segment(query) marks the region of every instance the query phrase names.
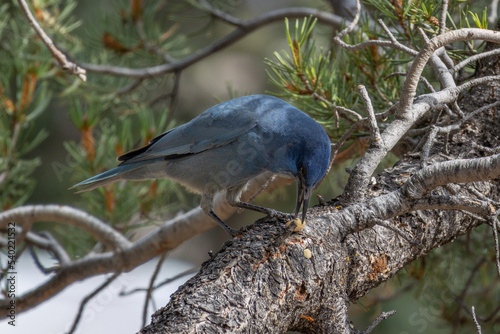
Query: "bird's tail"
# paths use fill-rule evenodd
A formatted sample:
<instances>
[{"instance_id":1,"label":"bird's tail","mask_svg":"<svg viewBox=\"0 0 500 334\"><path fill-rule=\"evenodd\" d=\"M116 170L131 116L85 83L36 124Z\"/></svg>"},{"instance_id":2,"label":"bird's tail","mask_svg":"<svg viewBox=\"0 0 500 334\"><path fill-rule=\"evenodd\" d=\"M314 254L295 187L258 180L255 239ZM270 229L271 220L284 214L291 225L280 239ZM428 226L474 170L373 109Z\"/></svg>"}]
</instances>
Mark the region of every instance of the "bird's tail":
<instances>
[{"instance_id":1,"label":"bird's tail","mask_svg":"<svg viewBox=\"0 0 500 334\"><path fill-rule=\"evenodd\" d=\"M141 161L134 163L126 164L115 168L100 174L85 180L73 186L68 189L72 189L80 187L86 187L76 192L79 193L91 190L117 181L124 178L125 174L131 172L140 168L150 161Z\"/></svg>"}]
</instances>

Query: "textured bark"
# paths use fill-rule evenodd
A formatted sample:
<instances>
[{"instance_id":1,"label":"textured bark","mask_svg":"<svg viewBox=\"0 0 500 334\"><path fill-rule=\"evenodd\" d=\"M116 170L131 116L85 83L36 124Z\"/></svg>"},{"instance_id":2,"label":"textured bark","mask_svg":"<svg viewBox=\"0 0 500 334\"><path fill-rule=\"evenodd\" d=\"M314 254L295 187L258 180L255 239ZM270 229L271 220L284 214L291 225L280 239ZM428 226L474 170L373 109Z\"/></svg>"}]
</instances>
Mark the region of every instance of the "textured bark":
<instances>
[{"instance_id":1,"label":"textured bark","mask_svg":"<svg viewBox=\"0 0 500 334\"><path fill-rule=\"evenodd\" d=\"M371 290L394 275L407 264L479 226L483 222L459 210L417 210L421 208L445 207L454 208L454 203L467 203L458 199L472 196L465 184L450 184L436 188L424 199L401 199L401 186L421 168L421 160L406 156L393 167L384 170L370 186L366 201L341 209L341 198L325 207L316 207L309 212L307 228L287 238L279 247L275 245L276 237L284 231L281 223L264 219L259 223L248 227L242 236L226 242L221 250L202 266L201 271L176 292L167 306L157 311L152 317L152 323L140 333L280 333L288 330L325 333L347 333L355 331L347 320L347 307ZM500 147L499 133L500 121L495 109L482 113L449 137L448 152L444 155L444 140L438 140L431 151L428 162L430 166L454 158L478 158L485 154L477 150L475 144L491 147ZM494 101L500 93L498 88L479 86L466 93L460 106L466 114ZM485 196L499 201L498 171L496 179L473 183L474 187ZM406 234L406 239L387 228L368 221L375 211L378 216L392 217L392 223ZM498 56L481 61L485 68L477 70L482 76L500 73ZM470 201L469 211L483 212L490 210L478 201ZM346 231L346 226L373 226L352 234ZM397 207L407 213L391 212L391 207ZM310 250L312 256L308 259L305 249ZM406 200L404 206L397 202ZM425 178L423 183L432 181ZM421 242L422 248L415 244Z\"/></svg>"}]
</instances>

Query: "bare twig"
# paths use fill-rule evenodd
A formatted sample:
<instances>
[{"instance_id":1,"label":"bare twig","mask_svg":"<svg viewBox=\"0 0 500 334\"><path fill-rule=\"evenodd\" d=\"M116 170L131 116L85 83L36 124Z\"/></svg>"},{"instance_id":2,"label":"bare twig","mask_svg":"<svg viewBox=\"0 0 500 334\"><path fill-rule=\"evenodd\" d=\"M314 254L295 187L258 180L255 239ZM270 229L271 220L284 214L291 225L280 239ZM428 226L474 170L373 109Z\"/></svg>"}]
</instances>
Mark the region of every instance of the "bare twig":
<instances>
[{"instance_id":1,"label":"bare twig","mask_svg":"<svg viewBox=\"0 0 500 334\"><path fill-rule=\"evenodd\" d=\"M445 32L446 30L446 22L448 6L448 0L442 0L442 3L440 12L440 16L439 29L438 34L441 34Z\"/></svg>"},{"instance_id":2,"label":"bare twig","mask_svg":"<svg viewBox=\"0 0 500 334\"><path fill-rule=\"evenodd\" d=\"M500 304L496 309L491 312L487 317L478 317L484 322L488 322L492 320L500 311Z\"/></svg>"},{"instance_id":3,"label":"bare twig","mask_svg":"<svg viewBox=\"0 0 500 334\"><path fill-rule=\"evenodd\" d=\"M171 283L176 280L192 274L194 274L199 271L199 267L195 267L184 271L172 277L166 279L153 287L153 291L163 286ZM147 291L149 289L145 288L136 288L129 291L124 291L120 292L120 296L125 296L133 294L137 292Z\"/></svg>"},{"instance_id":4,"label":"bare twig","mask_svg":"<svg viewBox=\"0 0 500 334\"><path fill-rule=\"evenodd\" d=\"M468 57L462 61L460 62L451 69L449 70L454 73L455 73L459 71L467 65L472 62L474 62L491 56L500 54L500 49L497 48L492 50Z\"/></svg>"},{"instance_id":5,"label":"bare twig","mask_svg":"<svg viewBox=\"0 0 500 334\"><path fill-rule=\"evenodd\" d=\"M173 119L177 105L179 93L181 75L182 71L179 70L174 73L174 83L170 94L169 111L166 122L166 126L170 126L169 125Z\"/></svg>"},{"instance_id":6,"label":"bare twig","mask_svg":"<svg viewBox=\"0 0 500 334\"><path fill-rule=\"evenodd\" d=\"M342 42L341 39L348 34L353 31L357 24L359 20L361 12L361 4L360 0L356 0L356 13L353 20L349 23L347 27L341 31L334 37L334 41L337 42Z\"/></svg>"},{"instance_id":7,"label":"bare twig","mask_svg":"<svg viewBox=\"0 0 500 334\"><path fill-rule=\"evenodd\" d=\"M364 85L359 85L358 90L361 95L365 105L370 127L371 140L374 145L381 145L381 140L380 131L376 119L373 107L370 98L366 89Z\"/></svg>"},{"instance_id":8,"label":"bare twig","mask_svg":"<svg viewBox=\"0 0 500 334\"><path fill-rule=\"evenodd\" d=\"M397 313L396 312L395 310L391 310L393 311L384 312L379 315L367 328L367 329L360 333L364 334L368 334L372 332L375 328L378 325L384 320L385 320L391 316L392 316Z\"/></svg>"},{"instance_id":9,"label":"bare twig","mask_svg":"<svg viewBox=\"0 0 500 334\"><path fill-rule=\"evenodd\" d=\"M464 304L464 300L469 289L472 283L475 276L479 271L480 267L485 263L486 263L486 258L482 257L481 257L477 263L475 265L471 271L471 272L459 296L454 299L460 304ZM453 327L454 331L457 327L459 323L460 312L462 309L462 307L457 307L457 308L454 315Z\"/></svg>"},{"instance_id":10,"label":"bare twig","mask_svg":"<svg viewBox=\"0 0 500 334\"><path fill-rule=\"evenodd\" d=\"M121 88L120 88L116 91L116 95L121 96L129 93L133 91L141 85L141 84L144 80L144 78L138 78L140 79L136 79L131 83Z\"/></svg>"},{"instance_id":11,"label":"bare twig","mask_svg":"<svg viewBox=\"0 0 500 334\"><path fill-rule=\"evenodd\" d=\"M488 19L488 22L493 25L496 23L498 12L498 4L499 0L493 0L491 1L490 10L490 15Z\"/></svg>"},{"instance_id":12,"label":"bare twig","mask_svg":"<svg viewBox=\"0 0 500 334\"><path fill-rule=\"evenodd\" d=\"M28 246L30 254L37 268L43 273L47 275L55 271L59 267L55 266L50 268L46 268L41 262L37 254L36 255L36 251L33 246L29 247Z\"/></svg>"},{"instance_id":13,"label":"bare twig","mask_svg":"<svg viewBox=\"0 0 500 334\"><path fill-rule=\"evenodd\" d=\"M392 33L390 30L383 21L382 19L378 19L378 22L381 26L395 47L396 48L404 52L409 55L416 56L419 52L406 46L400 43Z\"/></svg>"},{"instance_id":14,"label":"bare twig","mask_svg":"<svg viewBox=\"0 0 500 334\"><path fill-rule=\"evenodd\" d=\"M444 210L462 210L463 212L474 213L481 215L479 216L491 215L492 208L488 202L484 201L480 201L476 199L467 197L460 196L446 195L435 195L417 200L412 209L415 210L441 209Z\"/></svg>"},{"instance_id":15,"label":"bare twig","mask_svg":"<svg viewBox=\"0 0 500 334\"><path fill-rule=\"evenodd\" d=\"M424 145L421 152L421 165L422 167L426 165L430 154L430 152L435 142L436 136L438 132L438 127L431 125L430 128L431 129L427 137L427 140Z\"/></svg>"},{"instance_id":16,"label":"bare twig","mask_svg":"<svg viewBox=\"0 0 500 334\"><path fill-rule=\"evenodd\" d=\"M500 105L500 100L495 102L479 108L472 112L467 114L467 116L461 119L456 123L443 127L438 127L438 133L442 134L446 134L458 130L462 127L469 121L475 117L479 114L496 107ZM483 146L482 147L476 146L479 144L472 143L473 147L481 149L490 154L495 154L500 153L500 150L491 149ZM423 130L427 131L430 127L426 127L417 130Z\"/></svg>"},{"instance_id":17,"label":"bare twig","mask_svg":"<svg viewBox=\"0 0 500 334\"><path fill-rule=\"evenodd\" d=\"M492 76L487 76L474 79L467 82L455 88L460 92L469 89L475 86L483 84L487 84L498 83L500 80L500 75L496 75Z\"/></svg>"},{"instance_id":18,"label":"bare twig","mask_svg":"<svg viewBox=\"0 0 500 334\"><path fill-rule=\"evenodd\" d=\"M32 14L25 0L19 0L17 1L30 24L36 32L53 56L64 70L79 77L82 81L86 81L86 70L71 62L67 60L66 56L60 51L56 48L50 37L46 34Z\"/></svg>"},{"instance_id":19,"label":"bare twig","mask_svg":"<svg viewBox=\"0 0 500 334\"><path fill-rule=\"evenodd\" d=\"M472 305L471 309L473 320L476 326L476 330L478 334L479 334L483 333L481 331L481 327L477 319L475 312L475 307L473 306Z\"/></svg>"},{"instance_id":20,"label":"bare twig","mask_svg":"<svg viewBox=\"0 0 500 334\"><path fill-rule=\"evenodd\" d=\"M358 44L352 45L346 43L340 38L344 36L338 35L333 38L333 42L338 45L347 50L354 51L362 49L370 46L391 47L401 51L412 56L417 56L418 52L400 43L393 35L384 23L380 19L379 22L389 37L390 41L384 40L369 40ZM349 33L350 26L345 29L341 32Z\"/></svg>"},{"instance_id":21,"label":"bare twig","mask_svg":"<svg viewBox=\"0 0 500 334\"><path fill-rule=\"evenodd\" d=\"M205 0L198 0L199 4L203 6L198 6L198 8L207 12L214 17L226 23L236 27L239 27L245 24L244 23L243 21L230 15L215 8Z\"/></svg>"},{"instance_id":22,"label":"bare twig","mask_svg":"<svg viewBox=\"0 0 500 334\"><path fill-rule=\"evenodd\" d=\"M473 148L481 150L489 154L496 154L500 153L500 147L498 147L492 148L477 144L478 143L472 143L473 147ZM500 105L500 101L499 101L494 104L496 105Z\"/></svg>"},{"instance_id":23,"label":"bare twig","mask_svg":"<svg viewBox=\"0 0 500 334\"><path fill-rule=\"evenodd\" d=\"M152 300L152 293L154 289L154 283L158 275L162 265L168 253L164 252L159 258L149 282L148 287L146 291L145 300L144 304L143 311L142 327L146 326L147 321L148 317L148 309L149 301Z\"/></svg>"},{"instance_id":24,"label":"bare twig","mask_svg":"<svg viewBox=\"0 0 500 334\"><path fill-rule=\"evenodd\" d=\"M492 199L486 196L479 191L474 187L474 184L472 184L467 187L467 189L482 200L487 201L497 206L500 206L500 202L499 201L495 201ZM499 153L500 153L500 152L496 152Z\"/></svg>"},{"instance_id":25,"label":"bare twig","mask_svg":"<svg viewBox=\"0 0 500 334\"><path fill-rule=\"evenodd\" d=\"M70 256L68 254L62 245L48 232L45 231L40 233L48 242L46 250L53 253L55 257L60 263L60 265L64 265L68 264L71 260ZM27 236L27 241L32 243L32 237L34 233L30 231ZM41 245L36 245L39 247Z\"/></svg>"},{"instance_id":26,"label":"bare twig","mask_svg":"<svg viewBox=\"0 0 500 334\"><path fill-rule=\"evenodd\" d=\"M384 227L394 232L413 245L414 245L422 249L426 247L420 242L414 240L407 235L402 231L396 227L392 225L390 224L392 223L379 219L375 219L377 225L383 226Z\"/></svg>"},{"instance_id":27,"label":"bare twig","mask_svg":"<svg viewBox=\"0 0 500 334\"><path fill-rule=\"evenodd\" d=\"M364 118L358 113L353 110L349 109L345 107L339 106L334 106L333 108L335 112L341 111L342 112L346 114L351 115L357 119L358 120L360 120ZM333 106L330 101L329 103L329 105Z\"/></svg>"},{"instance_id":28,"label":"bare twig","mask_svg":"<svg viewBox=\"0 0 500 334\"><path fill-rule=\"evenodd\" d=\"M109 278L95 290L84 298L81 302L80 305L78 312L73 322L72 326L68 332L68 334L70 334L74 333L77 327L82 315L86 305L89 301L97 295L116 279L121 273L119 272L114 274Z\"/></svg>"},{"instance_id":29,"label":"bare twig","mask_svg":"<svg viewBox=\"0 0 500 334\"><path fill-rule=\"evenodd\" d=\"M493 231L495 246L495 259L498 275L500 278L500 250L498 234L498 229L500 229L500 223L496 215L492 215L490 219L490 221Z\"/></svg>"}]
</instances>

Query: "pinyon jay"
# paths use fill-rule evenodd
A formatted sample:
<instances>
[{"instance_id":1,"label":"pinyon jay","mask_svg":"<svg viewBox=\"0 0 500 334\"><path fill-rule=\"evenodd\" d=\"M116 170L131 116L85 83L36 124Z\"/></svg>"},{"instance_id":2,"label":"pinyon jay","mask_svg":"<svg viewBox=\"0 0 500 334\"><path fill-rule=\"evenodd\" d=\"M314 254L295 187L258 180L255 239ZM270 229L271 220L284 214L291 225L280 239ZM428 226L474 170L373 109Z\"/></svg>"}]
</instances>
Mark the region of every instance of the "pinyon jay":
<instances>
[{"instance_id":1,"label":"pinyon jay","mask_svg":"<svg viewBox=\"0 0 500 334\"><path fill-rule=\"evenodd\" d=\"M330 156L330 140L322 126L305 113L276 97L265 95L251 95L227 101L212 107L187 123L167 131L151 140L148 145L131 151L119 157L120 164L115 168L81 182L72 187L85 187L82 191L90 190L120 180L132 180L169 178L178 182L194 192L201 194L201 209L216 221L232 236L236 235L236 231L225 224L213 211L214 195L225 190L228 203L234 206L257 211L271 215L276 215L277 211L240 201L240 196L251 179L266 171L297 179L297 199L294 215L296 219L302 206L302 224L305 220L312 191L325 174L328 168Z\"/></svg>"}]
</instances>

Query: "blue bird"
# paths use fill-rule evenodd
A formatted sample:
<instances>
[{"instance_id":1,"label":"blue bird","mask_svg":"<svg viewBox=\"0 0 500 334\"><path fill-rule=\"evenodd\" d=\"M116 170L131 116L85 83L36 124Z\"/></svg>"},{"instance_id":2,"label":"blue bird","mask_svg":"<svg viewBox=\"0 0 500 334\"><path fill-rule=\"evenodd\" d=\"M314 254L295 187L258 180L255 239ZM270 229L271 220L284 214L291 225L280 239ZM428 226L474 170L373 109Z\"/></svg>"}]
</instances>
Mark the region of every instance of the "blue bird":
<instances>
[{"instance_id":1,"label":"blue bird","mask_svg":"<svg viewBox=\"0 0 500 334\"><path fill-rule=\"evenodd\" d=\"M294 215L296 219L302 206L302 222L305 222L309 202L313 189L324 176L328 168L330 156L330 140L322 126L305 113L276 97L265 95L253 95L238 98L215 105L187 123L167 131L151 140L148 145L128 152L117 158L121 163L115 168L76 184L72 188L86 186L78 192L87 191L120 180L134 180L168 178L178 182L194 192L201 194L201 208L233 237L237 232L224 223L213 211L214 195L225 190L227 202L231 205L264 213L273 216L279 213L274 210L240 201L240 197L249 181L260 174L267 171L297 179L297 199Z\"/></svg>"}]
</instances>

